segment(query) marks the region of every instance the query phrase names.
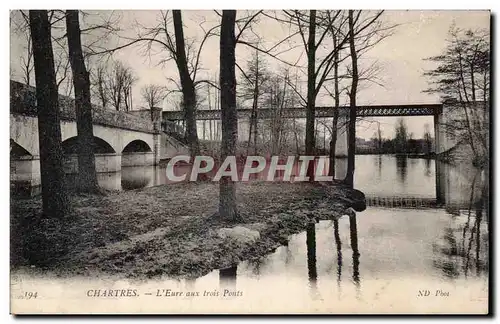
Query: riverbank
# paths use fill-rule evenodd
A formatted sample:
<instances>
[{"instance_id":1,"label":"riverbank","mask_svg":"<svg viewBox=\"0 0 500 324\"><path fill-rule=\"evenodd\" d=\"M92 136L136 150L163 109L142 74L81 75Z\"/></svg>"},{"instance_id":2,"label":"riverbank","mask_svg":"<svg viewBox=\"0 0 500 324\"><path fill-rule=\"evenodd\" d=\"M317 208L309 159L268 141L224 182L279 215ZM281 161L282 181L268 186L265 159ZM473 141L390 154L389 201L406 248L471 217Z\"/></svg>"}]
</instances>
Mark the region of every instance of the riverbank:
<instances>
[{"instance_id":1,"label":"riverbank","mask_svg":"<svg viewBox=\"0 0 500 324\"><path fill-rule=\"evenodd\" d=\"M214 269L229 267L243 260L255 259L271 252L279 246L285 244L290 235L305 230L309 222L340 217L349 204L345 199L354 193L348 189L338 186L323 186L307 183L279 183L261 182L239 183L237 191L238 210L244 221L237 224L229 224L213 217L218 207L218 184L211 182L174 184L121 192L111 192L101 195L72 195L72 216L63 222L46 222L42 224L35 222L41 212L41 199L17 200L11 198L11 268L55 272L61 275L93 275L103 273L130 278L149 278L162 275L177 277L198 277ZM34 267L28 260L50 260L39 270L41 262ZM44 245L39 242L50 242Z\"/></svg>"}]
</instances>

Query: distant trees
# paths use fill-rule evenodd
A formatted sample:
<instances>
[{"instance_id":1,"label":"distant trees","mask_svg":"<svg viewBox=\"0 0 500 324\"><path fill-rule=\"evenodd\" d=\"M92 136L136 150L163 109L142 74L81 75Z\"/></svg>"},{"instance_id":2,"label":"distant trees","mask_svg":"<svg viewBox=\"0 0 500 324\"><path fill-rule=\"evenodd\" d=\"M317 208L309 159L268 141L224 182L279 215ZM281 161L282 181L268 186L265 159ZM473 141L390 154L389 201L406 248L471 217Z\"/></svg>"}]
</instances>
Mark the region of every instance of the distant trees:
<instances>
[{"instance_id":1,"label":"distant trees","mask_svg":"<svg viewBox=\"0 0 500 324\"><path fill-rule=\"evenodd\" d=\"M94 95L98 102L103 108L107 108L110 106L118 111L128 111L132 110L132 88L138 80L131 67L120 61L113 61L110 66L104 63L99 64L94 70L92 74L92 87Z\"/></svg>"},{"instance_id":2,"label":"distant trees","mask_svg":"<svg viewBox=\"0 0 500 324\"><path fill-rule=\"evenodd\" d=\"M137 80L133 73L132 69L130 67L119 61L115 61L111 67L109 78L107 80L107 87L109 95L110 100L110 104L118 111L122 110L129 111L131 106L131 90L132 86Z\"/></svg>"},{"instance_id":3,"label":"distant trees","mask_svg":"<svg viewBox=\"0 0 500 324\"><path fill-rule=\"evenodd\" d=\"M376 133L375 131L371 139L375 144L376 150L377 153L380 154L382 153L382 146L383 142L382 133L380 126L380 123L378 123L378 127Z\"/></svg>"},{"instance_id":4,"label":"distant trees","mask_svg":"<svg viewBox=\"0 0 500 324\"><path fill-rule=\"evenodd\" d=\"M199 142L197 133L196 120L197 97L196 94L197 87L203 83L212 83L208 80L202 80L197 78L199 70L201 69L201 52L207 39L214 35L216 29L220 26L215 26L206 31L200 23L200 28L204 33L196 48L194 41L186 42L182 18L181 10L172 10L171 12L167 11L161 11L158 24L151 26L140 26L140 30L135 37L123 37L128 40L126 43L111 49L107 49L92 53L95 55L114 53L116 51L138 43L142 44L146 54L151 55L158 46L162 50L158 52L163 56L160 60L160 64L164 64L170 61L174 61L176 65L179 75L180 84L175 80L169 77L169 80L176 85L178 89L182 94L182 105L185 116L186 133L185 135L190 147L190 151L193 156L199 154Z\"/></svg>"},{"instance_id":5,"label":"distant trees","mask_svg":"<svg viewBox=\"0 0 500 324\"><path fill-rule=\"evenodd\" d=\"M429 124L426 123L424 126L424 132L423 137L425 144L425 149L426 153L430 153L432 150L432 138L430 132L430 128Z\"/></svg>"},{"instance_id":6,"label":"distant trees","mask_svg":"<svg viewBox=\"0 0 500 324\"><path fill-rule=\"evenodd\" d=\"M141 90L141 95L143 100L147 105L150 109L154 107L156 107L160 106L163 102L167 95L167 89L163 86L158 85L154 84L148 84L144 86L143 86Z\"/></svg>"},{"instance_id":7,"label":"distant trees","mask_svg":"<svg viewBox=\"0 0 500 324\"><path fill-rule=\"evenodd\" d=\"M31 85L32 76L34 68L33 57L33 51L31 38L31 34L29 26L29 18L27 14L22 11L17 12L13 11L11 13L11 27L18 36L23 38L23 47L24 53L20 57L21 78L23 82L28 85Z\"/></svg>"},{"instance_id":8,"label":"distant trees","mask_svg":"<svg viewBox=\"0 0 500 324\"><path fill-rule=\"evenodd\" d=\"M263 88L268 81L270 76L265 59L259 56L259 52L255 51L251 58L247 63L247 69L241 81L241 87L242 97L244 101L251 100L252 106L251 115L249 121L249 129L247 149L247 155L253 139L254 155L258 154L257 153L258 123L257 114L258 105L262 103Z\"/></svg>"},{"instance_id":9,"label":"distant trees","mask_svg":"<svg viewBox=\"0 0 500 324\"><path fill-rule=\"evenodd\" d=\"M408 142L409 136L408 132L407 127L403 118L399 118L395 127L395 139L394 137L395 147L397 152L406 153L408 152Z\"/></svg>"},{"instance_id":10,"label":"distant trees","mask_svg":"<svg viewBox=\"0 0 500 324\"><path fill-rule=\"evenodd\" d=\"M24 53L21 53L20 59L21 77L22 82L28 85L33 85L33 71L34 67L32 42L31 37L31 32L29 26L29 19L27 11L19 10L15 10L11 12L11 27L16 34L23 39L22 40ZM64 39L60 39L51 34L51 39L52 43L54 60L54 66L56 77L56 85L59 91L62 84L70 78L69 63L66 44ZM56 29L56 24L58 21L59 16L65 13L53 10L48 12L51 29ZM70 93L71 88L69 87L65 90ZM61 19L65 19L63 15Z\"/></svg>"}]
</instances>

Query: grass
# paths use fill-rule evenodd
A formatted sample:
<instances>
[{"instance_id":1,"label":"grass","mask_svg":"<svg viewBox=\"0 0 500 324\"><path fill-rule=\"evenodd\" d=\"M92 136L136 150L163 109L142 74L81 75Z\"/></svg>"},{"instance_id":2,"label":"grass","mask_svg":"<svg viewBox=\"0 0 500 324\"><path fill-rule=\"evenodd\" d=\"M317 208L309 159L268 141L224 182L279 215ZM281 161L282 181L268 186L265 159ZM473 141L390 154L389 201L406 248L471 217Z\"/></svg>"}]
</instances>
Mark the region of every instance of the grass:
<instances>
[{"instance_id":1,"label":"grass","mask_svg":"<svg viewBox=\"0 0 500 324\"><path fill-rule=\"evenodd\" d=\"M237 190L238 211L243 217L243 223L229 224L214 217L218 206L218 184L210 182L195 182L166 185L122 192L111 192L104 195L71 195L72 214L63 221L39 222L42 207L40 198L20 200L11 198L11 267L15 269L32 267L64 275L92 275L98 273L105 273L128 278L149 278L162 275L174 277L198 277L218 268L230 267L243 260L258 258L273 251L278 246L286 243L289 235L305 230L308 223L314 219L330 219L337 216L346 208L346 203L339 198L346 195L346 190L335 186L327 187L306 183L277 183L263 182L239 183ZM241 225L260 232L260 239L253 244L242 244L227 238L223 239L216 234L219 228Z\"/></svg>"}]
</instances>

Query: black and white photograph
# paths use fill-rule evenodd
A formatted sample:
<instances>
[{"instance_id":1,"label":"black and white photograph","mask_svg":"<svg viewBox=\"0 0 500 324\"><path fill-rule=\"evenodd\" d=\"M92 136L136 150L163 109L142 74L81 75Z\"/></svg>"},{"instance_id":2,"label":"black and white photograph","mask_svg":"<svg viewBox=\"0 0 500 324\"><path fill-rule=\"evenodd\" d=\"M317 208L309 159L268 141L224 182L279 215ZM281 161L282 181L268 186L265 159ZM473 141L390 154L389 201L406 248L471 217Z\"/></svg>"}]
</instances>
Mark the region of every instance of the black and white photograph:
<instances>
[{"instance_id":1,"label":"black and white photograph","mask_svg":"<svg viewBox=\"0 0 500 324\"><path fill-rule=\"evenodd\" d=\"M491 12L487 10L367 10L354 9L212 10L170 9L126 10L10 9L9 116L10 142L9 248L10 254L10 314L336 314L452 314L487 315L491 313L490 269L491 153Z\"/></svg>"}]
</instances>

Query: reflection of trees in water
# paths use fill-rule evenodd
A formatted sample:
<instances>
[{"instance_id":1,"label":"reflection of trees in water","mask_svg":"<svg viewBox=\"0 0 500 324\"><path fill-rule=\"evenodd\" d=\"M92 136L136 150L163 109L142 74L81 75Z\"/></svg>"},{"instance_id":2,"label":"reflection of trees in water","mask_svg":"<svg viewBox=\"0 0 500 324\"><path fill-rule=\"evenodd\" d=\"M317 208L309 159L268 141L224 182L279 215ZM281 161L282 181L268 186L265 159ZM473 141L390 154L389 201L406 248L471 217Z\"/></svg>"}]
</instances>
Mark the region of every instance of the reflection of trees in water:
<instances>
[{"instance_id":1,"label":"reflection of trees in water","mask_svg":"<svg viewBox=\"0 0 500 324\"><path fill-rule=\"evenodd\" d=\"M196 278L186 278L185 281L185 286L186 290L190 291L194 291L196 287L195 282L196 284Z\"/></svg>"},{"instance_id":2,"label":"reflection of trees in water","mask_svg":"<svg viewBox=\"0 0 500 324\"><path fill-rule=\"evenodd\" d=\"M342 244L339 233L339 224L337 219L333 219L334 230L334 234L335 242L337 253L337 281L339 288L340 286L341 277L342 269Z\"/></svg>"},{"instance_id":3,"label":"reflection of trees in water","mask_svg":"<svg viewBox=\"0 0 500 324\"><path fill-rule=\"evenodd\" d=\"M130 167L122 168L121 172L122 176L121 183L123 190L128 190L139 189L147 187L154 184L155 178L155 167L151 166L152 167Z\"/></svg>"},{"instance_id":4,"label":"reflection of trees in water","mask_svg":"<svg viewBox=\"0 0 500 324\"><path fill-rule=\"evenodd\" d=\"M129 190L145 188L149 183L150 179L146 178L140 178L126 179L122 178L121 183L123 191L124 190Z\"/></svg>"},{"instance_id":5,"label":"reflection of trees in water","mask_svg":"<svg viewBox=\"0 0 500 324\"><path fill-rule=\"evenodd\" d=\"M474 224L471 230L466 254L465 275L466 276L468 275L469 267L472 262L471 257L471 250L473 246L473 241L475 238L475 260L476 274L479 275L484 269L481 268L480 252L481 246L481 224L483 216L483 196L480 200L476 205L476 215Z\"/></svg>"},{"instance_id":6,"label":"reflection of trees in water","mask_svg":"<svg viewBox=\"0 0 500 324\"><path fill-rule=\"evenodd\" d=\"M407 157L405 156L396 156L396 161L397 171L401 183L404 184L406 183L407 173L407 163L408 165Z\"/></svg>"},{"instance_id":7,"label":"reflection of trees in water","mask_svg":"<svg viewBox=\"0 0 500 324\"><path fill-rule=\"evenodd\" d=\"M339 224L337 219L333 219L334 235L337 254L337 279L338 297L340 300L342 294L341 287L342 262L342 244L339 233Z\"/></svg>"},{"instance_id":8,"label":"reflection of trees in water","mask_svg":"<svg viewBox=\"0 0 500 324\"><path fill-rule=\"evenodd\" d=\"M376 163L378 172L378 177L379 181L381 179L382 171L382 155L379 155L375 156L375 158Z\"/></svg>"},{"instance_id":9,"label":"reflection of trees in water","mask_svg":"<svg viewBox=\"0 0 500 324\"><path fill-rule=\"evenodd\" d=\"M435 243L434 246L434 251L439 254L438 259L434 260L434 266L442 270L444 275L449 278L456 278L460 275L458 263L459 258L460 258L458 246L454 230L450 227L445 228L445 233L443 237L446 245L439 248ZM440 255L444 255L447 259L442 259Z\"/></svg>"},{"instance_id":10,"label":"reflection of trees in water","mask_svg":"<svg viewBox=\"0 0 500 324\"><path fill-rule=\"evenodd\" d=\"M424 171L424 175L427 177L431 177L431 159L424 159L425 168Z\"/></svg>"},{"instance_id":11,"label":"reflection of trees in water","mask_svg":"<svg viewBox=\"0 0 500 324\"><path fill-rule=\"evenodd\" d=\"M361 297L360 296L360 292L361 284L359 268L360 262L360 254L358 244L358 236L356 215L354 215L349 217L350 237L350 243L352 251L352 263L353 267L352 280L356 286L357 298ZM337 284L339 291L339 299L341 294L341 281L343 261L342 244L339 232L339 224L338 220L333 220L334 233L334 237L337 254Z\"/></svg>"},{"instance_id":12,"label":"reflection of trees in water","mask_svg":"<svg viewBox=\"0 0 500 324\"><path fill-rule=\"evenodd\" d=\"M235 288L236 286L237 271L237 267L236 265L234 266L229 268L221 269L219 271L219 280L220 288Z\"/></svg>"},{"instance_id":13,"label":"reflection of trees in water","mask_svg":"<svg viewBox=\"0 0 500 324\"><path fill-rule=\"evenodd\" d=\"M446 228L443 236L444 246L440 247L435 244L434 249L438 254L434 262L435 267L441 269L446 277L452 278L456 278L463 274L466 278L474 268L477 276L488 270L488 234L481 236L481 225L483 221L483 212L489 213L487 204L488 198L486 187L484 184L478 202L474 199L476 191L476 180L479 174L476 174L470 188L470 196L468 208L466 212L467 218L462 228L455 229L451 227ZM458 221L460 218L453 214L452 217ZM461 241L457 242L457 234ZM443 255L447 258L445 260L441 259Z\"/></svg>"},{"instance_id":14,"label":"reflection of trees in water","mask_svg":"<svg viewBox=\"0 0 500 324\"><path fill-rule=\"evenodd\" d=\"M309 283L311 290L311 294L313 298L317 297L317 276L316 253L316 231L314 222L310 222L307 227L306 234L307 257L308 271L308 275Z\"/></svg>"},{"instance_id":15,"label":"reflection of trees in water","mask_svg":"<svg viewBox=\"0 0 500 324\"><path fill-rule=\"evenodd\" d=\"M359 298L360 287L360 283L359 264L360 263L359 259L360 255L358 245L358 235L357 230L356 215L354 215L349 217L350 233L351 246L352 250L353 266L353 280L356 286Z\"/></svg>"},{"instance_id":16,"label":"reflection of trees in water","mask_svg":"<svg viewBox=\"0 0 500 324\"><path fill-rule=\"evenodd\" d=\"M247 261L248 267L250 270L252 275L256 276L257 277L260 275L261 271L261 266L264 262L263 263L263 258L254 258L256 259L251 259Z\"/></svg>"}]
</instances>

